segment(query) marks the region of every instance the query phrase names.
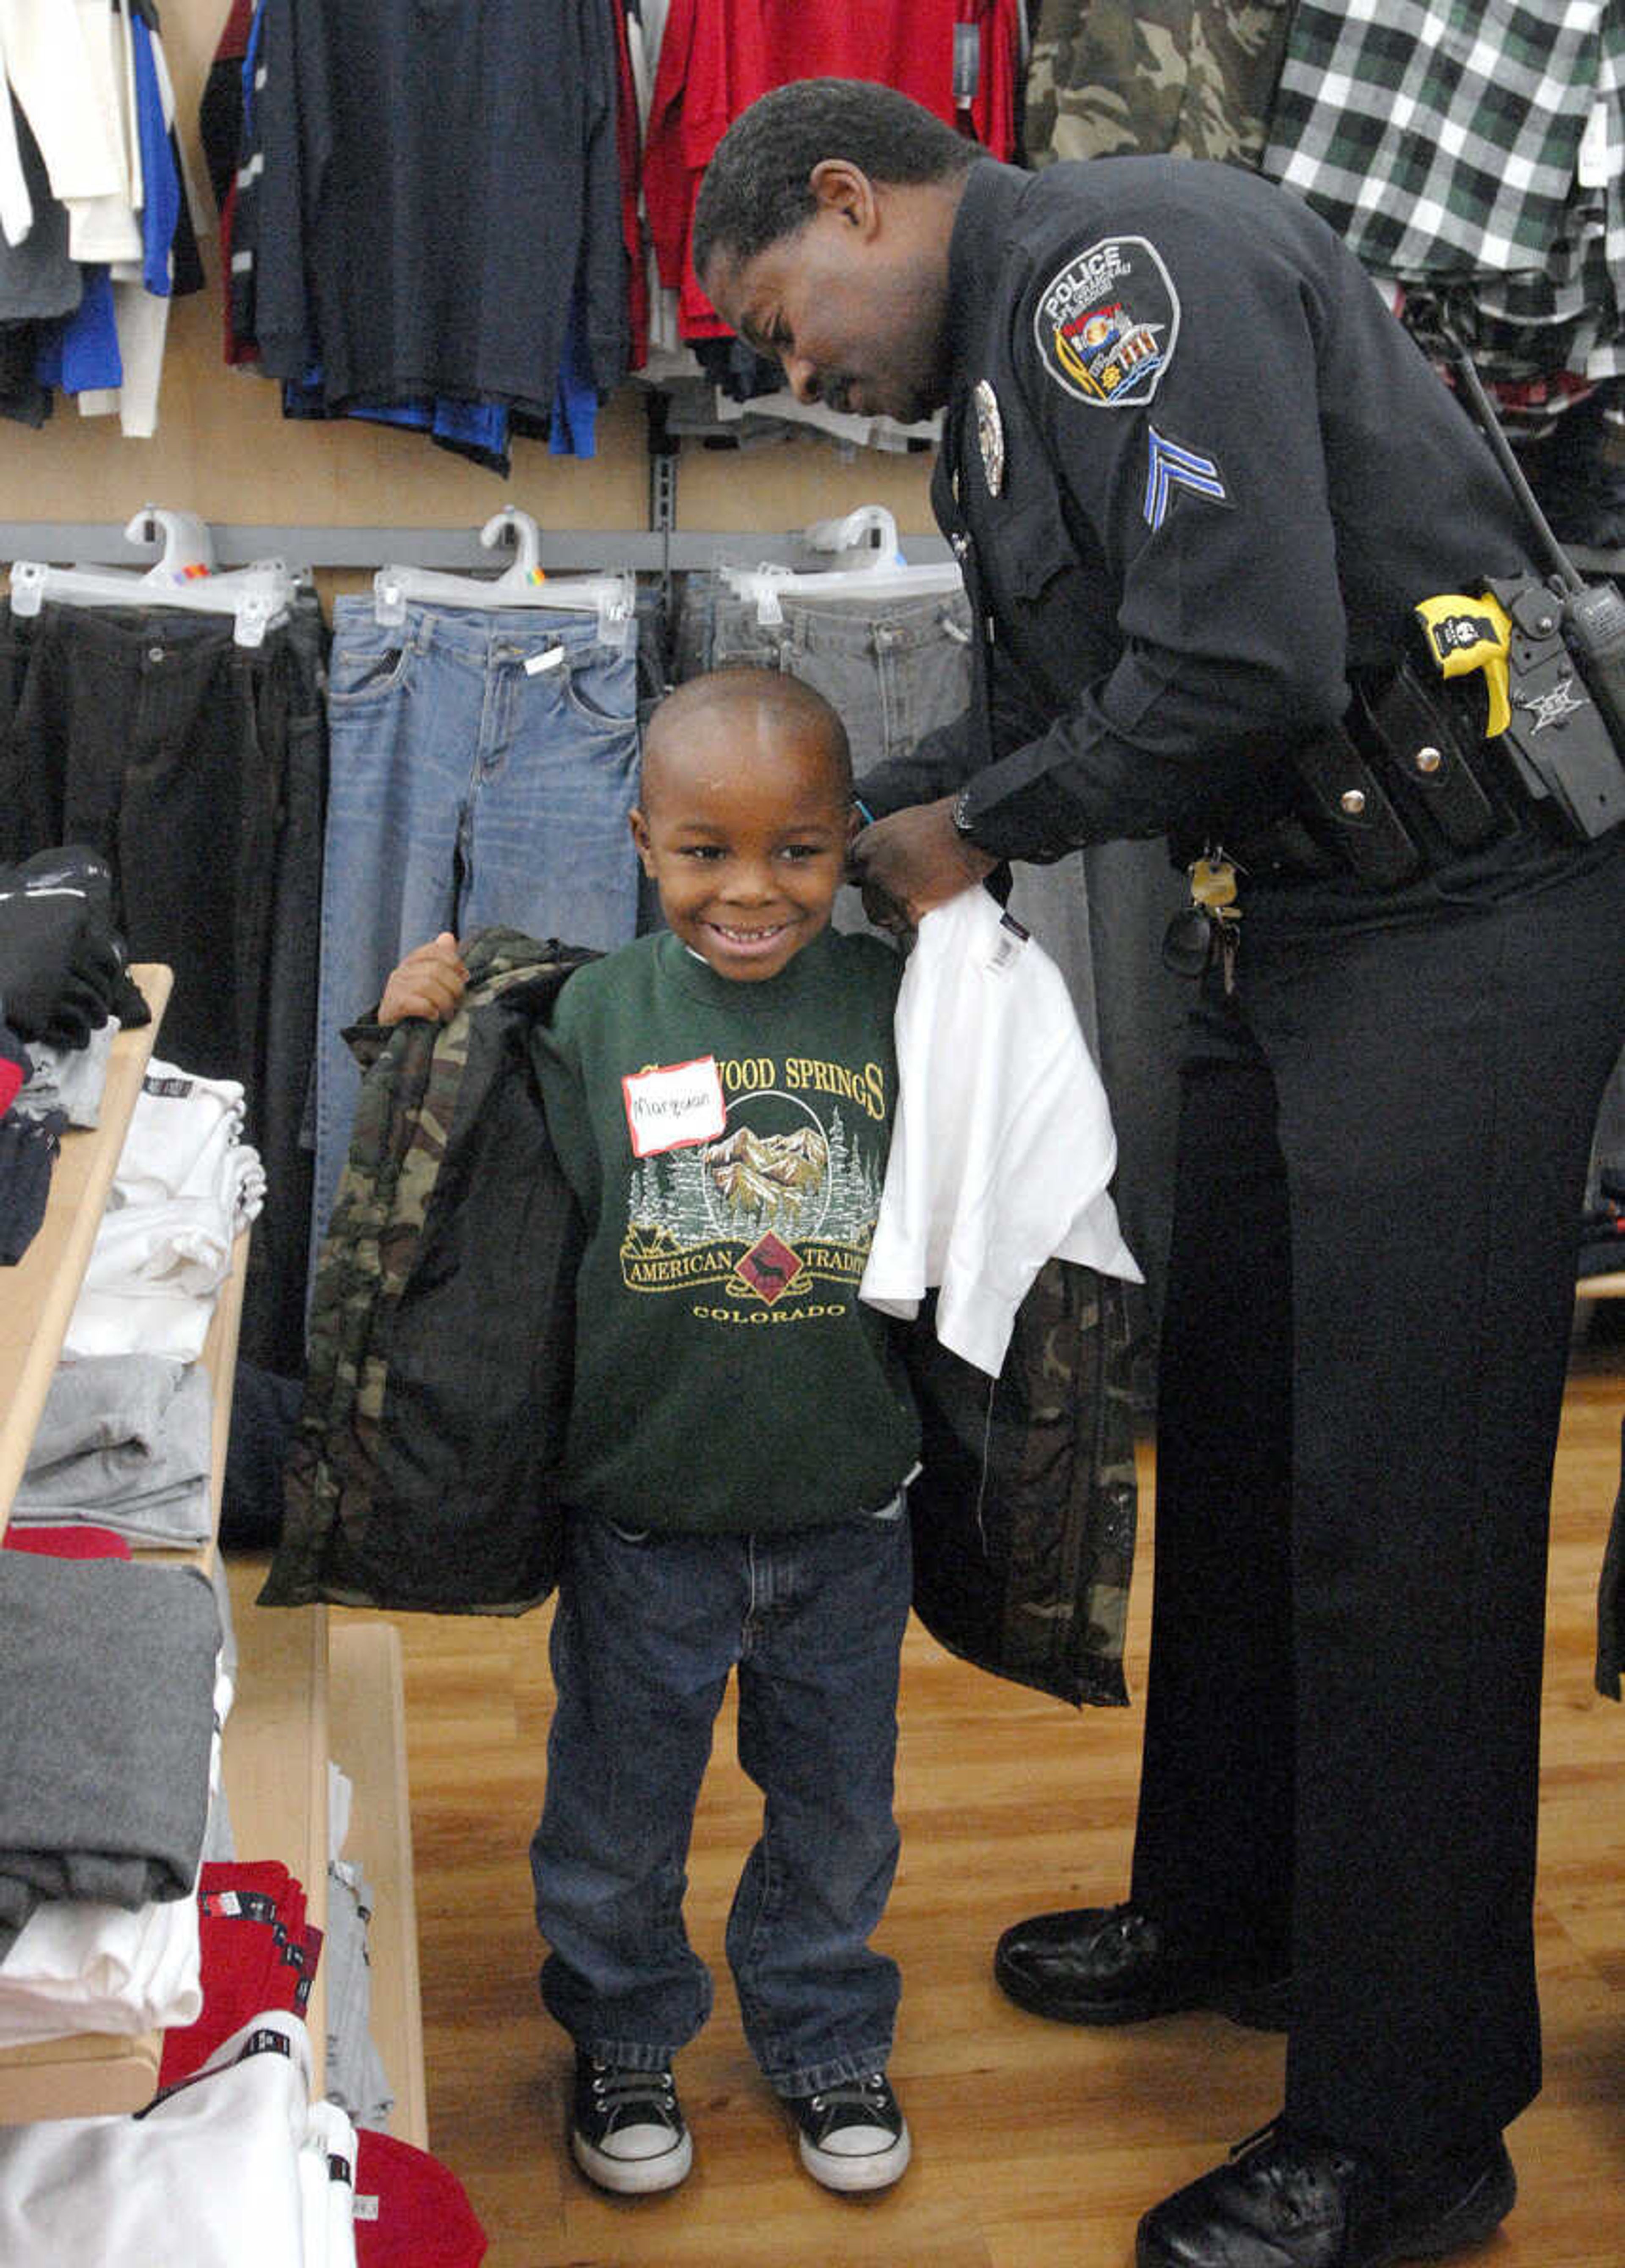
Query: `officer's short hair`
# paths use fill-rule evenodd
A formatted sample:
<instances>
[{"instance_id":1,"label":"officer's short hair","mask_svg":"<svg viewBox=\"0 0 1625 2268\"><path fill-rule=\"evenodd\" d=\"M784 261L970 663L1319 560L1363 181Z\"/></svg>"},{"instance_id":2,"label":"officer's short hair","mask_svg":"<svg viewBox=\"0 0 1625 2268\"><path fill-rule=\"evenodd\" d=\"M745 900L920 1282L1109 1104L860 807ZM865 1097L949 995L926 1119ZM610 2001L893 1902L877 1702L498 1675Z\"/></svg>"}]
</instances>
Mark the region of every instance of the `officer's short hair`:
<instances>
[{"instance_id":1,"label":"officer's short hair","mask_svg":"<svg viewBox=\"0 0 1625 2268\"><path fill-rule=\"evenodd\" d=\"M695 272L702 275L718 253L739 263L803 227L817 209L809 177L826 158L844 158L877 181L900 185L937 180L960 173L982 152L920 104L888 87L859 79L815 78L790 83L761 96L732 123L706 168L694 213L692 252Z\"/></svg>"}]
</instances>

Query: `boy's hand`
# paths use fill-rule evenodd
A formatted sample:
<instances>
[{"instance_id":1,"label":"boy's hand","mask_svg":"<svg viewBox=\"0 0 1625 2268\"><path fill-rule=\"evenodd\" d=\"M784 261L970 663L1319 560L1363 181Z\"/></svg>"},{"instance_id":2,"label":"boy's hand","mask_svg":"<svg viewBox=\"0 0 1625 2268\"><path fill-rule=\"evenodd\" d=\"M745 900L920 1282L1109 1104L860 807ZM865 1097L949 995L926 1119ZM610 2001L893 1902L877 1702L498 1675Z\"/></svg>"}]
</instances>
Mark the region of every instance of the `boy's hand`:
<instances>
[{"instance_id":1,"label":"boy's hand","mask_svg":"<svg viewBox=\"0 0 1625 2268\"><path fill-rule=\"evenodd\" d=\"M456 1010L467 985L467 975L454 936L444 932L430 942L413 950L393 972L384 990L377 1020L387 1027L411 1017L445 1021Z\"/></svg>"}]
</instances>

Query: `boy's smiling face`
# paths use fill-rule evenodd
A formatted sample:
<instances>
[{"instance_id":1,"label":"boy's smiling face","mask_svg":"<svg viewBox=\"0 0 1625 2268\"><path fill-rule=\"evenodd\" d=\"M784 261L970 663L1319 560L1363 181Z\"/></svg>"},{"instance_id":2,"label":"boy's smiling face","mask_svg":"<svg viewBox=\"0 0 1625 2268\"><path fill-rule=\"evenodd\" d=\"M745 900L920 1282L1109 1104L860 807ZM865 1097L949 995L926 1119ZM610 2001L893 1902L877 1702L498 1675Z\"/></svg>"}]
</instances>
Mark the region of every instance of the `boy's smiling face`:
<instances>
[{"instance_id":1,"label":"boy's smiling face","mask_svg":"<svg viewBox=\"0 0 1625 2268\"><path fill-rule=\"evenodd\" d=\"M656 884L665 920L680 940L726 979L756 983L776 975L828 924L855 822L844 756L814 714L770 696L754 700L740 688L739 696L687 703L651 720L645 753L641 803L631 815L632 832L644 870Z\"/></svg>"}]
</instances>

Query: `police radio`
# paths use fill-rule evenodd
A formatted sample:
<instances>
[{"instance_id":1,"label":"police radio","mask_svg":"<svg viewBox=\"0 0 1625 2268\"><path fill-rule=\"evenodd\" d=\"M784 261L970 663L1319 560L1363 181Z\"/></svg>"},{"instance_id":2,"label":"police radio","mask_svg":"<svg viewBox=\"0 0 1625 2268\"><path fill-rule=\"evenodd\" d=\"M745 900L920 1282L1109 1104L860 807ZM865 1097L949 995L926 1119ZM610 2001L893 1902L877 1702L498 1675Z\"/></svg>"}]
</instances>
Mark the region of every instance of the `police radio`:
<instances>
[{"instance_id":1,"label":"police radio","mask_svg":"<svg viewBox=\"0 0 1625 2268\"><path fill-rule=\"evenodd\" d=\"M1415 609L1431 660L1446 679L1476 671L1484 674L1489 697L1488 737L1497 737L1533 800L1551 800L1580 837L1595 839L1625 819L1625 598L1614 583L1586 584L1552 532L1502 431L1470 357L1463 352L1452 364L1477 420L1552 571L1548 578L1487 578L1478 599L1448 595L1425 600Z\"/></svg>"}]
</instances>

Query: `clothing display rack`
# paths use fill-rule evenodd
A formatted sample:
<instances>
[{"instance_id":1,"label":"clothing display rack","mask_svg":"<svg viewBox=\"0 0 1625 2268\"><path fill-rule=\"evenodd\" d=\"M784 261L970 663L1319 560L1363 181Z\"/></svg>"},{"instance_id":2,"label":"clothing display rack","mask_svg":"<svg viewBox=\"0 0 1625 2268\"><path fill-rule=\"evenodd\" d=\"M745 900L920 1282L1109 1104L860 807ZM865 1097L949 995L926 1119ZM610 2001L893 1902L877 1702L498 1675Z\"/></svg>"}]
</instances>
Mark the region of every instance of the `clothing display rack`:
<instances>
[{"instance_id":1,"label":"clothing display rack","mask_svg":"<svg viewBox=\"0 0 1625 2268\"><path fill-rule=\"evenodd\" d=\"M294 566L321 570L375 569L386 559L430 570L489 569L492 561L474 527L300 525L254 526L210 522L216 563L220 568L243 567L268 556L280 556ZM791 532L558 529L540 531L538 563L546 572L619 571L654 574L700 571L743 556L791 566L806 563L806 546ZM125 524L118 522L12 522L0 523L0 557L128 564L129 555ZM940 536L910 534L906 541L910 562L939 563L952 557Z\"/></svg>"},{"instance_id":2,"label":"clothing display rack","mask_svg":"<svg viewBox=\"0 0 1625 2268\"><path fill-rule=\"evenodd\" d=\"M312 1925L325 1927L328 1848L328 1753L338 1756L355 1788L355 1821L345 1851L362 1864L378 1900L371 1943L374 2035L397 2096L393 2131L422 2148L427 2140L398 1635L387 1624L328 1631L325 1609L276 1616L249 1611L254 1569L244 1568L232 1580L239 1656L236 1697L222 1743L224 1790L237 1848L246 1856L280 1855L303 1879ZM0 1525L10 1513L172 989L170 969L149 963L131 971L152 1012L148 1026L121 1031L114 1042L96 1128L64 1133L43 1224L10 1280L0 1329ZM161 2060L161 2033L129 2038L85 2033L0 2051L0 2124L136 2112L152 2099ZM217 1533L231 1419L232 1391L250 1231L238 1234L231 1274L219 1295L201 1358L213 1391L210 1504ZM195 1551L142 1550L144 1564L216 1572L213 1541ZM320 2087L326 2023L320 1966L306 2014Z\"/></svg>"}]
</instances>

